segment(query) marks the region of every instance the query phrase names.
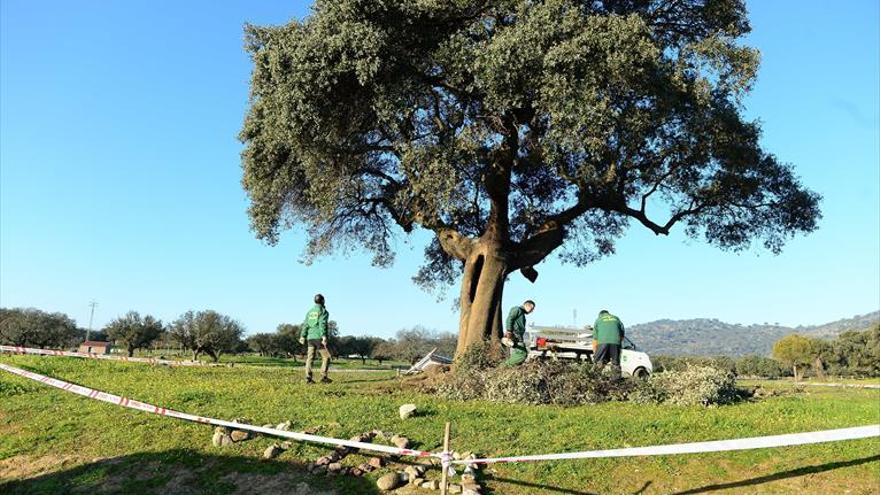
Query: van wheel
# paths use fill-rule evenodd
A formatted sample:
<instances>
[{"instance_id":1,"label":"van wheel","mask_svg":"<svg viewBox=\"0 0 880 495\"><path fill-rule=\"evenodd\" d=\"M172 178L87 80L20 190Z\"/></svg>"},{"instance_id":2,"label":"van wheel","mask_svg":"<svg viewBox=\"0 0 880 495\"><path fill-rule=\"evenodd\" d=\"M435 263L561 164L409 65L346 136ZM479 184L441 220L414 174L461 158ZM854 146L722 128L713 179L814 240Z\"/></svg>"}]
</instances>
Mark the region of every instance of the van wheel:
<instances>
[{"instance_id":1,"label":"van wheel","mask_svg":"<svg viewBox=\"0 0 880 495\"><path fill-rule=\"evenodd\" d=\"M642 379L646 379L649 377L649 373L644 367L640 367L635 370L634 369L633 375L635 378Z\"/></svg>"}]
</instances>

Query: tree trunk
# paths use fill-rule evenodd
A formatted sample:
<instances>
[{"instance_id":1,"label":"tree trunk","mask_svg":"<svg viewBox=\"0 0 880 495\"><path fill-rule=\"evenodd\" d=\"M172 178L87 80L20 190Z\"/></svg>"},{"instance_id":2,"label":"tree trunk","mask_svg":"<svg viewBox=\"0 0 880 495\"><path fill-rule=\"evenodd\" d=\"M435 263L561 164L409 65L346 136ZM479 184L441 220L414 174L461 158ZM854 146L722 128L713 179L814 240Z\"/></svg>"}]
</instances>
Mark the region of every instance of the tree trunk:
<instances>
[{"instance_id":1,"label":"tree trunk","mask_svg":"<svg viewBox=\"0 0 880 495\"><path fill-rule=\"evenodd\" d=\"M495 244L484 241L476 245L465 262L464 272L460 295L460 325L456 356L460 355L471 345L488 340L494 348L499 345L502 334L502 300L503 288L508 266L507 258L504 252Z\"/></svg>"},{"instance_id":2,"label":"tree trunk","mask_svg":"<svg viewBox=\"0 0 880 495\"><path fill-rule=\"evenodd\" d=\"M821 380L825 380L824 368L824 364L821 358L817 357L814 362L814 366L817 378Z\"/></svg>"},{"instance_id":3,"label":"tree trunk","mask_svg":"<svg viewBox=\"0 0 880 495\"><path fill-rule=\"evenodd\" d=\"M130 347L128 349L128 357L133 357L133 354L136 348Z\"/></svg>"}]
</instances>

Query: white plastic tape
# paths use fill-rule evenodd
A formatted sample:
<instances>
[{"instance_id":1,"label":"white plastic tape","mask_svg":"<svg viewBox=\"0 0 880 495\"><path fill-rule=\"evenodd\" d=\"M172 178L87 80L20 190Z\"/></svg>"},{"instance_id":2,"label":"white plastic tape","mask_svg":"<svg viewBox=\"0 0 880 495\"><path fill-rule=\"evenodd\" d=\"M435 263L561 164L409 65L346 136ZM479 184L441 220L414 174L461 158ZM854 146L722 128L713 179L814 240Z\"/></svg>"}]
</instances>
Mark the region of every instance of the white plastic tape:
<instances>
[{"instance_id":1,"label":"white plastic tape","mask_svg":"<svg viewBox=\"0 0 880 495\"><path fill-rule=\"evenodd\" d=\"M880 436L880 424L874 425L812 432L725 440L665 445L553 454L518 456L451 461L455 464L482 464L595 458L647 456L689 454L758 449L801 445L868 438Z\"/></svg>"},{"instance_id":2,"label":"white plastic tape","mask_svg":"<svg viewBox=\"0 0 880 495\"><path fill-rule=\"evenodd\" d=\"M67 351L52 349L42 349L17 346L12 346L0 345L0 351L12 353L70 357L85 358L130 362L176 366L204 366L204 363L197 361L177 361L154 358L142 358L122 356L116 356L107 354L85 353Z\"/></svg>"},{"instance_id":3,"label":"white plastic tape","mask_svg":"<svg viewBox=\"0 0 880 495\"><path fill-rule=\"evenodd\" d=\"M440 456L428 452L369 443L331 438L303 433L286 431L273 428L268 428L189 414L157 406L52 378L12 366L0 363L0 369L48 385L83 396L121 406L163 416L167 416L193 422L226 427L307 442L349 447L369 451L380 452L395 455L419 457Z\"/></svg>"},{"instance_id":4,"label":"white plastic tape","mask_svg":"<svg viewBox=\"0 0 880 495\"><path fill-rule=\"evenodd\" d=\"M129 408L199 423L221 426L308 442L342 446L397 455L420 457L437 457L447 466L458 464L464 465L600 458L692 454L782 447L880 437L880 424L848 428L801 433L690 443L564 453L455 460L451 460L448 453L435 453L333 438L268 428L193 415L164 408L66 382L12 366L0 363L0 369L47 385L90 398Z\"/></svg>"},{"instance_id":5,"label":"white plastic tape","mask_svg":"<svg viewBox=\"0 0 880 495\"><path fill-rule=\"evenodd\" d=\"M91 353L84 353L51 349L45 349L0 345L0 352L23 354L99 359L104 360L175 366L192 366L225 367L229 365L246 368L271 368L271 366L257 364L221 363L205 363L198 361L185 361L167 360L155 358L143 358ZM329 372L360 373L387 373L395 371L394 369L365 369L331 368Z\"/></svg>"}]
</instances>

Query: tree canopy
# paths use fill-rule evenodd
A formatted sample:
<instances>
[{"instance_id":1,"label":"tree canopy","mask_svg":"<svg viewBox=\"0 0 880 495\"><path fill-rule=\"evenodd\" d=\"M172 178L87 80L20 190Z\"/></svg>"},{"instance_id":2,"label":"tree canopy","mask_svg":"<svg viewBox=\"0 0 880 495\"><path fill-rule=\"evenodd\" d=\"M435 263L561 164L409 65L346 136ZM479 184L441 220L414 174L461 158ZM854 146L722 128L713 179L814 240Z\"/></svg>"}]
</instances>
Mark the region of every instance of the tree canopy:
<instances>
[{"instance_id":1,"label":"tree canopy","mask_svg":"<svg viewBox=\"0 0 880 495\"><path fill-rule=\"evenodd\" d=\"M809 365L816 356L816 344L812 339L798 334L790 334L780 339L774 344L772 352L774 357L780 361L793 369L795 380L798 381L803 374L803 368L799 372L798 367L802 368Z\"/></svg>"},{"instance_id":2,"label":"tree canopy","mask_svg":"<svg viewBox=\"0 0 880 495\"><path fill-rule=\"evenodd\" d=\"M170 336L183 347L193 352L193 356L196 360L200 354L204 353L208 355L216 362L222 353L235 351L239 346L244 329L242 325L232 318L212 310L195 312L189 311L180 316L169 328Z\"/></svg>"},{"instance_id":3,"label":"tree canopy","mask_svg":"<svg viewBox=\"0 0 880 495\"><path fill-rule=\"evenodd\" d=\"M750 29L743 0L447 0L316 0L311 16L282 26L246 26L246 48L253 60L250 107L242 130L243 186L250 198L249 215L256 236L274 245L282 231L298 225L309 233L305 260L336 250L365 249L373 253L373 264L384 266L394 261L394 232L424 228L436 234L425 252L427 261L414 280L429 289L445 286L462 274L460 344L498 336L503 279L517 270L534 282L537 264L559 248L562 260L582 266L614 251L614 243L633 222L663 236L680 224L686 234L723 249L742 250L757 242L776 253L791 235L813 231L820 216L818 195L803 186L790 166L760 147L760 125L741 116L743 99L756 79L759 51L738 42Z\"/></svg>"},{"instance_id":4,"label":"tree canopy","mask_svg":"<svg viewBox=\"0 0 880 495\"><path fill-rule=\"evenodd\" d=\"M145 348L162 335L164 328L161 321L149 315L142 317L137 311L130 311L125 315L115 319L106 325L104 329L108 337L116 341L117 345L121 345L126 348L129 356L132 356L135 350L141 348Z\"/></svg>"},{"instance_id":5,"label":"tree canopy","mask_svg":"<svg viewBox=\"0 0 880 495\"><path fill-rule=\"evenodd\" d=\"M80 334L74 321L67 315L59 312L49 313L33 308L0 308L0 343L8 345L59 348L75 345L80 338Z\"/></svg>"}]
</instances>

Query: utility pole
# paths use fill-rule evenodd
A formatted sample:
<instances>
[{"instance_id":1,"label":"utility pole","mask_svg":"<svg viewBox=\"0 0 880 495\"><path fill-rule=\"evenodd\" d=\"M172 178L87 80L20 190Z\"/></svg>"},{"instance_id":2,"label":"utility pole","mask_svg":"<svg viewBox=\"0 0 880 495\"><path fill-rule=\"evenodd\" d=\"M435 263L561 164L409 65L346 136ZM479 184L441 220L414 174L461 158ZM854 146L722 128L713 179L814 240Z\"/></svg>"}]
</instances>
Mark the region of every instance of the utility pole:
<instances>
[{"instance_id":1,"label":"utility pole","mask_svg":"<svg viewBox=\"0 0 880 495\"><path fill-rule=\"evenodd\" d=\"M90 314L89 325L87 330L86 341L90 340L90 333L92 329L93 320L94 314L95 309L98 304L95 300L91 300L93 301L90 301L89 306L91 309Z\"/></svg>"},{"instance_id":2,"label":"utility pole","mask_svg":"<svg viewBox=\"0 0 880 495\"><path fill-rule=\"evenodd\" d=\"M573 310L573 328L577 328L577 312L576 308L574 309Z\"/></svg>"}]
</instances>

